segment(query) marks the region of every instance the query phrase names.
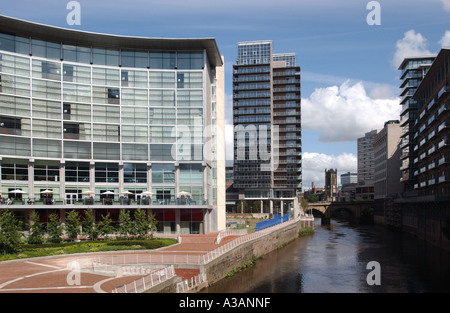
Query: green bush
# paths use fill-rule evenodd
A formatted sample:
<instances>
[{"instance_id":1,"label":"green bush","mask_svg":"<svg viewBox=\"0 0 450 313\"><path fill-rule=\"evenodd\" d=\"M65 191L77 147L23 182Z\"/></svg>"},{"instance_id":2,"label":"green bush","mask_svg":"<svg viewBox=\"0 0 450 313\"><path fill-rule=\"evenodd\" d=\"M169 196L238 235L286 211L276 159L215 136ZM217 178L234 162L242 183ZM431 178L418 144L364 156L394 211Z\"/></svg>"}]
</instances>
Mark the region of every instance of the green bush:
<instances>
[{"instance_id":1,"label":"green bush","mask_svg":"<svg viewBox=\"0 0 450 313\"><path fill-rule=\"evenodd\" d=\"M299 237L301 237L313 234L314 232L314 228L312 227L304 227L299 229Z\"/></svg>"}]
</instances>

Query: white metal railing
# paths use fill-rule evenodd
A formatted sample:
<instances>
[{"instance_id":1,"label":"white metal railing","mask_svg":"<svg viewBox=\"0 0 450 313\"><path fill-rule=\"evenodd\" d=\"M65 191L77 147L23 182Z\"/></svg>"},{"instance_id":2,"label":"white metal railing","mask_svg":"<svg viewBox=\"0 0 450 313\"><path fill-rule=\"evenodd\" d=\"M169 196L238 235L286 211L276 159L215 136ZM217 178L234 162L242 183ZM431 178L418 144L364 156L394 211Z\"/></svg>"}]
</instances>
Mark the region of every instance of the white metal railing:
<instances>
[{"instance_id":1,"label":"white metal railing","mask_svg":"<svg viewBox=\"0 0 450 313\"><path fill-rule=\"evenodd\" d=\"M204 273L200 273L200 274L190 279L187 279L181 282L177 283L177 288L176 286L177 293L183 293L188 291L194 288L202 283L206 282L206 274Z\"/></svg>"},{"instance_id":2,"label":"white metal railing","mask_svg":"<svg viewBox=\"0 0 450 313\"><path fill-rule=\"evenodd\" d=\"M288 224L296 222L300 220L307 221L314 221L314 217L307 216L303 216L295 219L290 220L286 222L278 224L272 227L267 228L260 231L255 232L245 235L239 237L203 255L201 264L205 264L210 262L220 256L229 251L233 249L237 246L255 239L266 235L272 232L284 227Z\"/></svg>"},{"instance_id":3,"label":"white metal railing","mask_svg":"<svg viewBox=\"0 0 450 313\"><path fill-rule=\"evenodd\" d=\"M231 236L241 236L247 234L247 229L227 229L219 232L216 239L216 244L220 244L221 240L226 237Z\"/></svg>"},{"instance_id":4,"label":"white metal railing","mask_svg":"<svg viewBox=\"0 0 450 313\"><path fill-rule=\"evenodd\" d=\"M116 293L138 293L144 291L165 281L175 276L175 271L173 265L157 270L146 276L139 279L133 281L120 287L116 288L111 292Z\"/></svg>"},{"instance_id":5,"label":"white metal railing","mask_svg":"<svg viewBox=\"0 0 450 313\"><path fill-rule=\"evenodd\" d=\"M304 215L288 221L259 231L243 235L241 234L236 238L221 246L205 254L201 253L196 254L195 252L190 254L180 253L181 254L159 252L127 254L127 253L112 255L106 255L93 258L80 258L76 260L81 266L81 268L93 268L95 263L100 264L104 266L108 265L157 264L176 264L180 265L185 264L194 264L199 265L208 263L218 257L242 244L263 236L284 227L289 224L300 221L314 221L314 216ZM105 267L104 270L113 273L110 268ZM221 235L222 239L225 237L225 233ZM235 230L233 230L233 234L236 235Z\"/></svg>"}]
</instances>

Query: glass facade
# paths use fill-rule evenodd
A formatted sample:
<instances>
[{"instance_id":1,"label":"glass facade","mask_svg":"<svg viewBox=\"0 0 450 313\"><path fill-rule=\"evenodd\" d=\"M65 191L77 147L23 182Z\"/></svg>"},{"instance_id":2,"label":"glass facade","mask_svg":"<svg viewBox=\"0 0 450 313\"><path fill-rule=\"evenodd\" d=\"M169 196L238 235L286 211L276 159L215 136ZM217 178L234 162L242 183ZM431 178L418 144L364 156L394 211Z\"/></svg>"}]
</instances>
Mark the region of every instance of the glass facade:
<instances>
[{"instance_id":1,"label":"glass facade","mask_svg":"<svg viewBox=\"0 0 450 313\"><path fill-rule=\"evenodd\" d=\"M295 53L272 54L272 41L260 41L256 42L239 42L236 63L233 67L233 118L235 129L234 148L234 180L233 187L239 190L240 199L244 199L251 204L256 200L270 201L270 206L262 203L261 209L270 207L271 213L277 210L274 200L280 198L293 199L296 195L297 190L301 190L301 124L300 69L295 63ZM279 205L278 209L283 210Z\"/></svg>"},{"instance_id":2,"label":"glass facade","mask_svg":"<svg viewBox=\"0 0 450 313\"><path fill-rule=\"evenodd\" d=\"M203 130L213 118L211 93L215 83L213 67L223 65L210 63L207 48L194 47L186 51L187 42L166 52L164 46L147 48L144 39L141 48L131 47L105 48L96 42L83 46L55 40L47 41L28 35L10 35L0 29L0 150L1 196L6 197L11 189L21 188L21 197L39 201L42 189L51 189L53 198L63 204L69 199L79 201L89 196L102 203L109 189L115 194L110 197L117 202L125 193L139 203L146 191L149 205L174 204L179 228L178 195L181 191L189 193L192 201L188 204L204 205L204 197L208 192L202 178L212 165L203 157L203 147L210 138L203 136ZM193 209L189 216L194 216L194 221L182 214L182 222L203 222L203 211L212 209L204 206L200 214ZM204 226L190 224L189 229L205 231ZM162 219L172 223L172 216Z\"/></svg>"}]
</instances>

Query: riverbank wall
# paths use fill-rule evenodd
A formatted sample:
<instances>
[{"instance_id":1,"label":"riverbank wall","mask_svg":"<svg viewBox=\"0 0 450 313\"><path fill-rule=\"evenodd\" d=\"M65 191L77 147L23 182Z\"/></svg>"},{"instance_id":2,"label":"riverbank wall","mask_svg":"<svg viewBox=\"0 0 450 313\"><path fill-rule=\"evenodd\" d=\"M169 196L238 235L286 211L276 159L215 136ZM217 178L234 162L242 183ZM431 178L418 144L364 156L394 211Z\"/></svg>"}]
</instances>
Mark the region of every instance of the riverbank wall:
<instances>
[{"instance_id":1,"label":"riverbank wall","mask_svg":"<svg viewBox=\"0 0 450 313\"><path fill-rule=\"evenodd\" d=\"M375 204L374 223L411 234L425 241L430 244L440 248L446 251L450 251L450 239L445 236L445 228L450 226L446 224L450 218L450 202L420 201L413 199L395 199L397 200L388 199Z\"/></svg>"},{"instance_id":2,"label":"riverbank wall","mask_svg":"<svg viewBox=\"0 0 450 313\"><path fill-rule=\"evenodd\" d=\"M226 252L206 263L200 266L200 272L205 274L207 285L211 285L226 277L228 273L232 272L251 261L259 258L283 246L299 237L299 229L307 227L314 228L314 217L300 218L293 221L289 221L270 228L266 229L264 235L255 238L245 242Z\"/></svg>"}]
</instances>

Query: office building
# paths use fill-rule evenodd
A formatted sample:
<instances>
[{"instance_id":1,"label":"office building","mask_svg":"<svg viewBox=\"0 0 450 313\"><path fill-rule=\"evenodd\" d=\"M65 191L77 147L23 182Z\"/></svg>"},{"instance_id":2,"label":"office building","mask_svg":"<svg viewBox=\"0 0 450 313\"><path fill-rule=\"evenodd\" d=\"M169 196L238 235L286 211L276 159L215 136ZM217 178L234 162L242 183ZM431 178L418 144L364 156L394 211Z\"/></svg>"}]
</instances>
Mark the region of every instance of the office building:
<instances>
[{"instance_id":1,"label":"office building","mask_svg":"<svg viewBox=\"0 0 450 313\"><path fill-rule=\"evenodd\" d=\"M234 186L239 192L239 200L244 201L262 200L263 210L272 213L282 213L290 212L298 191L301 191L301 124L300 67L295 64L295 53L272 54L272 41L239 42L236 62L233 66L233 115L235 136L234 141Z\"/></svg>"},{"instance_id":2,"label":"office building","mask_svg":"<svg viewBox=\"0 0 450 313\"><path fill-rule=\"evenodd\" d=\"M368 185L373 185L374 173L374 165L373 142L374 140L379 131L380 130L373 130L366 133L364 137L358 138L357 143L357 158L358 160L357 167L358 183Z\"/></svg>"},{"instance_id":3,"label":"office building","mask_svg":"<svg viewBox=\"0 0 450 313\"><path fill-rule=\"evenodd\" d=\"M373 143L374 155L374 199L384 199L388 197L396 197L399 193L403 192L403 184L400 180L401 174L400 169L400 150L399 146L402 129L398 120L393 120L385 122L384 126L377 135Z\"/></svg>"},{"instance_id":4,"label":"office building","mask_svg":"<svg viewBox=\"0 0 450 313\"><path fill-rule=\"evenodd\" d=\"M341 185L343 186L351 184L355 184L358 182L358 178L357 173L356 173L346 172L348 173L341 174Z\"/></svg>"},{"instance_id":5,"label":"office building","mask_svg":"<svg viewBox=\"0 0 450 313\"><path fill-rule=\"evenodd\" d=\"M417 152L414 148L417 142L417 137L415 136L416 128L415 122L418 116L418 106L417 102L412 96L434 60L435 56L422 56L420 57L412 57L406 58L398 68L401 72L401 86L400 84L401 91L400 95L402 98L400 104L402 108L400 116L400 126L402 127L401 144L400 148L401 150L401 162L400 169L402 173L401 180L404 184L404 188L405 195L414 195L413 187L417 180L413 174L416 169L416 165L414 164L414 160L417 156Z\"/></svg>"},{"instance_id":6,"label":"office building","mask_svg":"<svg viewBox=\"0 0 450 313\"><path fill-rule=\"evenodd\" d=\"M0 159L2 208L10 208L26 220L32 209L38 210L43 222L49 213L60 213L63 220L67 209L95 209L97 218L108 213L116 221L121 209L145 209L158 220L158 232L170 234L191 233L205 233L225 229L224 81L223 60L214 39L175 39L128 37L71 30L0 16Z\"/></svg>"},{"instance_id":7,"label":"office building","mask_svg":"<svg viewBox=\"0 0 450 313\"><path fill-rule=\"evenodd\" d=\"M442 48L412 97L418 104L418 114L416 131L414 135L417 139L417 143L414 147L414 151L417 151L417 155L413 161L416 166L413 176L417 179L414 185L418 197L430 201L446 201L450 200L450 95L450 48Z\"/></svg>"}]
</instances>

